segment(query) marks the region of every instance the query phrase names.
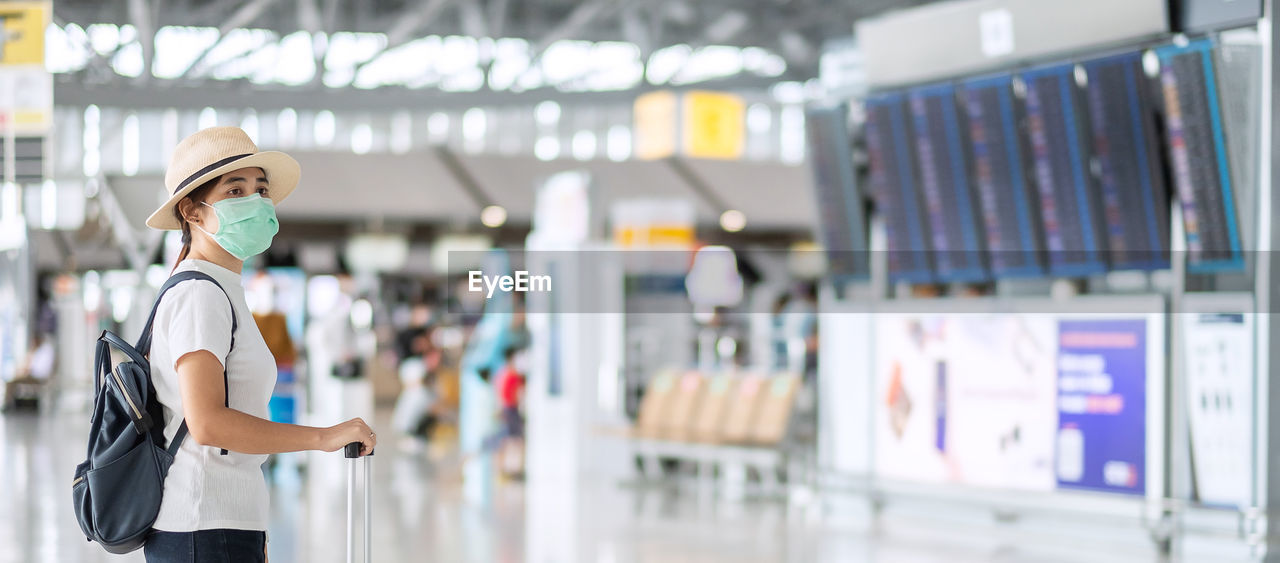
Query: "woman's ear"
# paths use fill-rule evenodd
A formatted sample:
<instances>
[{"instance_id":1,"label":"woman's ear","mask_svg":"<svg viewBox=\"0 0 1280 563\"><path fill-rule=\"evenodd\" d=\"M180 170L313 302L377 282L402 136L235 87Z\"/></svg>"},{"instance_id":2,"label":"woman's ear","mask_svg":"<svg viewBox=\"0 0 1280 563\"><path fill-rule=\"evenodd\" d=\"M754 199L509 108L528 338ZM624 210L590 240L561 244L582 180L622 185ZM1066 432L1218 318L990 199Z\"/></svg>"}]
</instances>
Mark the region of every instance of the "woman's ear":
<instances>
[{"instance_id":1,"label":"woman's ear","mask_svg":"<svg viewBox=\"0 0 1280 563\"><path fill-rule=\"evenodd\" d=\"M177 202L177 207L180 215L188 222L197 224L200 223L199 215L196 210L195 202L188 198L183 198Z\"/></svg>"}]
</instances>

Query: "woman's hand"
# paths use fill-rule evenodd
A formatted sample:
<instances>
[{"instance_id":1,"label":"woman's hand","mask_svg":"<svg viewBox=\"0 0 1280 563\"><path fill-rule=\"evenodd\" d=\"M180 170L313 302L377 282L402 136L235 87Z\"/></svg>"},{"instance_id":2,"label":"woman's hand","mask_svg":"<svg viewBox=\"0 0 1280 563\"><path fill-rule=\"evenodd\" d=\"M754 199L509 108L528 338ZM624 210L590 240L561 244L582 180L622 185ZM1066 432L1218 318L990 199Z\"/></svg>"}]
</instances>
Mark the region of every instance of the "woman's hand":
<instances>
[{"instance_id":1,"label":"woman's hand","mask_svg":"<svg viewBox=\"0 0 1280 563\"><path fill-rule=\"evenodd\" d=\"M360 456L370 455L377 443L375 432L360 418L354 418L337 425L323 429L321 449L328 452L336 451L353 442L362 442Z\"/></svg>"}]
</instances>

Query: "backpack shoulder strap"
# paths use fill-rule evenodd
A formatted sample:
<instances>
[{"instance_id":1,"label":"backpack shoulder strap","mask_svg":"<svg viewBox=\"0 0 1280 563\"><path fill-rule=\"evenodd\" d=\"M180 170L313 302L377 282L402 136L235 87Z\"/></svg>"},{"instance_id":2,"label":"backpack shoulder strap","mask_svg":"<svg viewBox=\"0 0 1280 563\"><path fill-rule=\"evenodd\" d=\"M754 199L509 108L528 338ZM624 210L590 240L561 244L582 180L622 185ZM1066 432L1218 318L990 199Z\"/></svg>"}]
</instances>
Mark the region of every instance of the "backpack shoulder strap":
<instances>
[{"instance_id":1,"label":"backpack shoulder strap","mask_svg":"<svg viewBox=\"0 0 1280 563\"><path fill-rule=\"evenodd\" d=\"M227 295L229 307L231 305L232 328L231 347L234 347L234 337L238 326L237 317L229 296L219 282L211 276L202 272L189 270L177 273L170 277L160 288L141 335L135 347L142 355L149 355L151 346L153 322L163 297L168 290L182 282L190 280L201 280L211 282Z\"/></svg>"},{"instance_id":2,"label":"backpack shoulder strap","mask_svg":"<svg viewBox=\"0 0 1280 563\"><path fill-rule=\"evenodd\" d=\"M160 289L141 336L135 347L141 354L149 356L152 340L153 322L164 294L173 287L182 282L192 280L202 280L211 282L221 290L227 298L231 313L232 323L232 330L228 352L228 361L230 353L234 346L238 323L234 307L229 296L219 282L211 276L202 272L189 270L177 273L170 277ZM167 451L171 456L175 456L188 433L187 423L184 418ZM224 362L224 406L229 407L229 389L227 367ZM222 449L220 453L224 456L228 454L227 449Z\"/></svg>"}]
</instances>

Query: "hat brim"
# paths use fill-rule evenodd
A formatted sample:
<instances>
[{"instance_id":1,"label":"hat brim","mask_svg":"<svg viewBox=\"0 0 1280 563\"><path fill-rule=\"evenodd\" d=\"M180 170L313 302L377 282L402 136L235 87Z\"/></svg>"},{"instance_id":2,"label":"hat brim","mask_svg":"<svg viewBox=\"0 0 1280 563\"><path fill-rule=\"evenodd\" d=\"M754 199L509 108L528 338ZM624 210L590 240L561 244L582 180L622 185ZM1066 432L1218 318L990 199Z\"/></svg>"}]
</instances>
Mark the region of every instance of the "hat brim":
<instances>
[{"instance_id":1,"label":"hat brim","mask_svg":"<svg viewBox=\"0 0 1280 563\"><path fill-rule=\"evenodd\" d=\"M181 228L181 224L173 212L174 205L191 192L211 179L236 170L255 167L263 169L269 181L269 196L275 205L279 205L298 185L300 178L300 166L296 160L284 153L276 151L263 151L241 158L209 171L191 181L182 189L176 192L154 212L150 215L146 222L147 227L162 230L177 230Z\"/></svg>"}]
</instances>

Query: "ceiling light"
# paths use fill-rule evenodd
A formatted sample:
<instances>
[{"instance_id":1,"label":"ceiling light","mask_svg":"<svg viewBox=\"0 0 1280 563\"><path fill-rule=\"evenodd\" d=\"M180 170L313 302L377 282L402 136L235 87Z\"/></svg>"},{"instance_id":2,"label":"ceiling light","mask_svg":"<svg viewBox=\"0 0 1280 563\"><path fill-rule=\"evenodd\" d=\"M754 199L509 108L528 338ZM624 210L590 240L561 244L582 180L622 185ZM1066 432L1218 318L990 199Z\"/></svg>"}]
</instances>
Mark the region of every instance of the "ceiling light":
<instances>
[{"instance_id":1,"label":"ceiling light","mask_svg":"<svg viewBox=\"0 0 1280 563\"><path fill-rule=\"evenodd\" d=\"M723 212L720 217L720 224L723 229L728 232L740 232L746 227L746 216L740 211L731 209Z\"/></svg>"},{"instance_id":2,"label":"ceiling light","mask_svg":"<svg viewBox=\"0 0 1280 563\"><path fill-rule=\"evenodd\" d=\"M507 212L504 207L497 205L488 205L481 210L481 223L487 227L496 228L501 226L507 221Z\"/></svg>"}]
</instances>

